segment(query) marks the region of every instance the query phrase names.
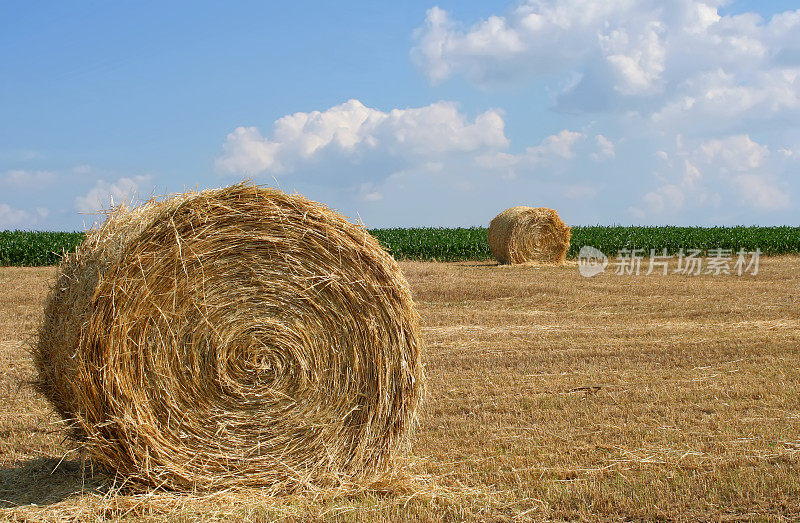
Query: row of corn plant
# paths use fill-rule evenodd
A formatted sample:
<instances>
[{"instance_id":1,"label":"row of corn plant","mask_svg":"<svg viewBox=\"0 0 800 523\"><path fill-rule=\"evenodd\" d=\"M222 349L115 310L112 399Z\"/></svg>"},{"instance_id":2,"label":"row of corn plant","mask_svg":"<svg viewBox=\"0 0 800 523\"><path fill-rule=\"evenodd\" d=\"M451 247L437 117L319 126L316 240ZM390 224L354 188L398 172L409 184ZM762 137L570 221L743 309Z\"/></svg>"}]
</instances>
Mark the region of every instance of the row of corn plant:
<instances>
[{"instance_id":1,"label":"row of corn plant","mask_svg":"<svg viewBox=\"0 0 800 523\"><path fill-rule=\"evenodd\" d=\"M765 255L800 254L800 227L781 226L771 227L745 226L716 227L636 226L574 226L568 257L575 258L582 246L592 246L613 257L620 251L638 249L646 256L653 250L662 255L665 249L668 255L676 254L681 250L698 250L704 255L715 249L730 250L734 253L742 249L748 252L759 250ZM487 229L482 227L454 228L374 229L370 231L396 258L448 261L491 259L491 254L487 240Z\"/></svg>"},{"instance_id":2,"label":"row of corn plant","mask_svg":"<svg viewBox=\"0 0 800 523\"><path fill-rule=\"evenodd\" d=\"M74 232L42 232L20 231L0 231L0 265L33 266L42 266L58 264L64 253L73 251L83 240L85 234Z\"/></svg>"},{"instance_id":3,"label":"row of corn plant","mask_svg":"<svg viewBox=\"0 0 800 523\"><path fill-rule=\"evenodd\" d=\"M791 254L800 252L800 227L779 226L774 227L741 226L723 227L687 227L665 226L657 227L590 226L586 227L574 227L568 257L576 257L582 245L590 245L610 256L615 255L621 250L642 249L646 256L653 250L660 254L666 249L667 254L676 254L681 249L696 249L705 255L712 249L724 249L736 252L742 249L749 252L759 249L765 255Z\"/></svg>"},{"instance_id":4,"label":"row of corn plant","mask_svg":"<svg viewBox=\"0 0 800 523\"><path fill-rule=\"evenodd\" d=\"M706 255L710 249L729 249L734 252L744 249L749 252L758 249L765 255L776 255L800 253L800 227L781 226L773 227L684 227L664 226L660 227L640 226L574 226L572 230L572 238L568 257L575 258L582 246L590 245L613 257L621 250L641 249L645 256L653 250L660 254L666 249L667 254L676 254L681 249L697 249ZM492 259L487 240L487 229L483 227L465 228L387 228L369 230L386 249L400 259L451 261ZM57 264L65 252L71 252L85 238L83 233L65 232L2 231L0 235L0 265L37 266Z\"/></svg>"}]
</instances>

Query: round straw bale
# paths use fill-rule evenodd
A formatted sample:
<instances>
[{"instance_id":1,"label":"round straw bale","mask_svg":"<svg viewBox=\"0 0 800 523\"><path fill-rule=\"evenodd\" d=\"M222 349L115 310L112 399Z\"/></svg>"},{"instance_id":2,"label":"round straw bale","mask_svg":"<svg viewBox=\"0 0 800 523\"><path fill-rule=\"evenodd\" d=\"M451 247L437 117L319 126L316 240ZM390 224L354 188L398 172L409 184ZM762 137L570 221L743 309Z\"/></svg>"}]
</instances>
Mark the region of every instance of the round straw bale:
<instances>
[{"instance_id":1,"label":"round straw bale","mask_svg":"<svg viewBox=\"0 0 800 523\"><path fill-rule=\"evenodd\" d=\"M243 486L265 486L283 490L385 481L392 473L393 458L407 446L424 388L418 319L408 286L396 263L365 230L322 205L305 198L247 184L183 194L148 203L131 211L116 209L62 265L60 275L49 296L35 354L40 389L71 427L71 433L95 461L134 483L183 490L205 490Z\"/></svg>"},{"instance_id":2,"label":"round straw bale","mask_svg":"<svg viewBox=\"0 0 800 523\"><path fill-rule=\"evenodd\" d=\"M516 264L534 261L561 264L565 262L571 234L570 228L562 221L555 210L541 207L537 208L516 206L505 210L491 221L488 232L488 239L491 251L496 260L502 264Z\"/></svg>"}]
</instances>

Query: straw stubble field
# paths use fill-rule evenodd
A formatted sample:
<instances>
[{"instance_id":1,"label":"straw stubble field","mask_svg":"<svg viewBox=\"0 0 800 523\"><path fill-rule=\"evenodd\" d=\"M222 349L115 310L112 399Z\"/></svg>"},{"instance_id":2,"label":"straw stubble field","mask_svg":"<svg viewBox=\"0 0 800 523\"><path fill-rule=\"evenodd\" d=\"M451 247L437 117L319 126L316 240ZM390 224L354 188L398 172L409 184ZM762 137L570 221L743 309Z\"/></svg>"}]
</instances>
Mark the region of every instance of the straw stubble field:
<instances>
[{"instance_id":1,"label":"straw stubble field","mask_svg":"<svg viewBox=\"0 0 800 523\"><path fill-rule=\"evenodd\" d=\"M229 518L269 519L288 516L350 520L547 519L792 519L800 517L800 294L797 283L800 257L762 258L759 275L662 275L581 277L574 263L563 267L505 267L487 263L401 262L422 316L428 394L413 444L415 458L408 467L424 476L416 489L392 494L320 495L272 498L247 490L197 496L115 492L70 449L56 416L27 383L35 379L33 364L24 346L40 320L42 304L55 268L0 268L0 399L4 406L0 420L0 499L4 500L0 518L74 517L83 519L117 517L170 520Z\"/></svg>"}]
</instances>

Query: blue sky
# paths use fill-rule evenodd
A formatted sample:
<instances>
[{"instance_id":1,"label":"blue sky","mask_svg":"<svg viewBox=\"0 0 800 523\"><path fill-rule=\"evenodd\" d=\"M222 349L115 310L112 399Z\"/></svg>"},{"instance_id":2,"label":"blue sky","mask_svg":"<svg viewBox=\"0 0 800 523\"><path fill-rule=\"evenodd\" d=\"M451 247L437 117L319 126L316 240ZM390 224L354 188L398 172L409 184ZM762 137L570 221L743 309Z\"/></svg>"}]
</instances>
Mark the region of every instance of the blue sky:
<instances>
[{"instance_id":1,"label":"blue sky","mask_svg":"<svg viewBox=\"0 0 800 523\"><path fill-rule=\"evenodd\" d=\"M79 230L92 224L111 201L135 200L191 188L215 187L250 178L259 183L305 194L373 227L482 225L511 205L552 206L570 224L799 224L800 180L800 12L792 2L727 2L687 0L563 0L454 2L144 2L3 2L0 6L0 229Z\"/></svg>"}]
</instances>

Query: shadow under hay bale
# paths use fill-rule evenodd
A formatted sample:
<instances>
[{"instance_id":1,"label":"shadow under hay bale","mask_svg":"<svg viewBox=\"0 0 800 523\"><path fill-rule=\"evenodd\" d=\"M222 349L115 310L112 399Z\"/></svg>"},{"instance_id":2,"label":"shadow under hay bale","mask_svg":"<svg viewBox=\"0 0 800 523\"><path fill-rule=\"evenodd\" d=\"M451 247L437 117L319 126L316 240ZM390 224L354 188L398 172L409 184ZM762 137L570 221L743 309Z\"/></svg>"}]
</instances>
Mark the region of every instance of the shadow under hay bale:
<instances>
[{"instance_id":1,"label":"shadow under hay bale","mask_svg":"<svg viewBox=\"0 0 800 523\"><path fill-rule=\"evenodd\" d=\"M48 298L35 355L41 390L71 427L71 434L96 462L139 484L182 490L209 490L248 485L283 490L392 482L394 459L406 449L424 389L418 318L407 284L395 262L365 230L322 205L301 197L243 183L226 188L181 194L134 209L116 209L61 266L60 275Z\"/></svg>"},{"instance_id":2,"label":"shadow under hay bale","mask_svg":"<svg viewBox=\"0 0 800 523\"><path fill-rule=\"evenodd\" d=\"M38 458L9 467L0 467L0 508L5 508L31 504L46 505L60 502L74 495L102 492L107 486L101 478L93 474L89 465L83 465L80 461L55 458Z\"/></svg>"},{"instance_id":3,"label":"shadow under hay bale","mask_svg":"<svg viewBox=\"0 0 800 523\"><path fill-rule=\"evenodd\" d=\"M561 264L565 262L571 235L571 230L560 218L555 210L541 207L537 208L517 206L505 210L491 221L488 231L488 239L491 251L496 260L502 264L517 264L529 262L540 262Z\"/></svg>"}]
</instances>

